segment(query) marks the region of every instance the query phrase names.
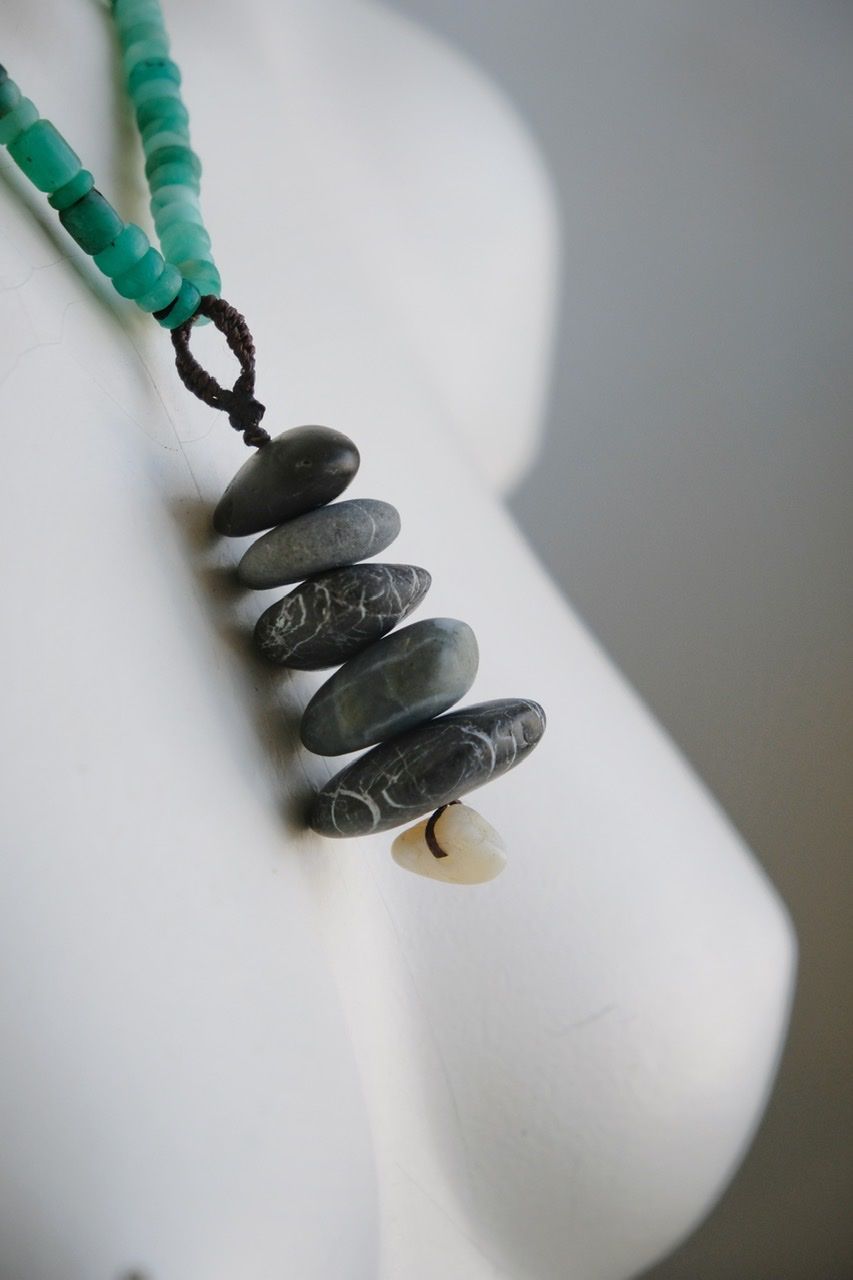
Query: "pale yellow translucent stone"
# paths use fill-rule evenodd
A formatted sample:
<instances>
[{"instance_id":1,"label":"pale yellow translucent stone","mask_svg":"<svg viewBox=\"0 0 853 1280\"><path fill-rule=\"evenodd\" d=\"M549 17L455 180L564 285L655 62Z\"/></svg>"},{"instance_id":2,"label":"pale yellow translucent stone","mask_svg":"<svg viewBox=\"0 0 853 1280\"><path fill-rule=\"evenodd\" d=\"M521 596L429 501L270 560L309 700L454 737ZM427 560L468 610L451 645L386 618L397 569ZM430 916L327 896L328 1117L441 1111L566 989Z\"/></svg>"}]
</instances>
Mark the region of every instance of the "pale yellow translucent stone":
<instances>
[{"instance_id":1,"label":"pale yellow translucent stone","mask_svg":"<svg viewBox=\"0 0 853 1280\"><path fill-rule=\"evenodd\" d=\"M453 884L479 884L494 879L506 866L506 851L502 839L491 825L473 809L460 803L447 806L436 820L433 832L435 839L446 856L437 858L425 840L428 818L398 835L392 845L392 856L401 867L428 878Z\"/></svg>"}]
</instances>

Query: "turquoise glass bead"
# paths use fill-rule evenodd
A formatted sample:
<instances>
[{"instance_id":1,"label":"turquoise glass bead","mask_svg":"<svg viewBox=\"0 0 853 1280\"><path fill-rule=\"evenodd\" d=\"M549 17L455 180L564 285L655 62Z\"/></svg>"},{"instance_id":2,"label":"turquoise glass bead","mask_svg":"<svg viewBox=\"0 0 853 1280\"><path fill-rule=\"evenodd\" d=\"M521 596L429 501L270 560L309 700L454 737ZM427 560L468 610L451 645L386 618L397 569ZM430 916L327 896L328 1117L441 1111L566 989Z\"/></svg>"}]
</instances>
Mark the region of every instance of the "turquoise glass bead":
<instances>
[{"instance_id":1,"label":"turquoise glass bead","mask_svg":"<svg viewBox=\"0 0 853 1280\"><path fill-rule=\"evenodd\" d=\"M43 192L53 192L72 179L81 167L79 158L49 120L39 119L9 144L9 153L18 165L36 187Z\"/></svg>"},{"instance_id":2,"label":"turquoise glass bead","mask_svg":"<svg viewBox=\"0 0 853 1280\"><path fill-rule=\"evenodd\" d=\"M203 216L199 207L180 200L175 200L170 203L157 209L154 213L154 220L158 235L162 236L169 228L183 225L204 228Z\"/></svg>"},{"instance_id":3,"label":"turquoise glass bead","mask_svg":"<svg viewBox=\"0 0 853 1280\"><path fill-rule=\"evenodd\" d=\"M175 162L162 164L155 170L149 179L149 183L152 194L163 187L177 185L187 186L198 193L200 186L200 178L194 169L188 162Z\"/></svg>"},{"instance_id":4,"label":"turquoise glass bead","mask_svg":"<svg viewBox=\"0 0 853 1280\"><path fill-rule=\"evenodd\" d=\"M185 280L189 280L199 291L202 295L213 294L218 295L221 290L221 276L214 263L206 259L183 260L176 264Z\"/></svg>"},{"instance_id":5,"label":"turquoise glass bead","mask_svg":"<svg viewBox=\"0 0 853 1280\"><path fill-rule=\"evenodd\" d=\"M21 98L16 107L7 113L0 121L0 144L8 146L14 141L26 130L39 119L39 114L37 109L29 98Z\"/></svg>"},{"instance_id":6,"label":"turquoise glass bead","mask_svg":"<svg viewBox=\"0 0 853 1280\"><path fill-rule=\"evenodd\" d=\"M146 81L138 85L135 91L130 95L132 101L138 110L148 102L166 98L178 98L180 93L180 87L174 80L164 77L158 77Z\"/></svg>"},{"instance_id":7,"label":"turquoise glass bead","mask_svg":"<svg viewBox=\"0 0 853 1280\"><path fill-rule=\"evenodd\" d=\"M159 210L176 201L180 201L198 208L200 201L199 193L181 184L166 184L159 188L151 194L150 205L152 213L156 217Z\"/></svg>"},{"instance_id":8,"label":"turquoise glass bead","mask_svg":"<svg viewBox=\"0 0 853 1280\"><path fill-rule=\"evenodd\" d=\"M146 133L142 135L143 148L146 155L152 154L162 146L174 145L189 146L189 130L185 127L173 129L162 129L155 120Z\"/></svg>"},{"instance_id":9,"label":"turquoise glass bead","mask_svg":"<svg viewBox=\"0 0 853 1280\"><path fill-rule=\"evenodd\" d=\"M81 248L90 255L98 254L111 245L123 228L124 222L114 208L97 189L92 189L73 204L60 211L59 215L61 223Z\"/></svg>"},{"instance_id":10,"label":"turquoise glass bead","mask_svg":"<svg viewBox=\"0 0 853 1280\"><path fill-rule=\"evenodd\" d=\"M21 93L17 84L9 78L7 74L0 85L0 119L4 116L18 105L21 100Z\"/></svg>"},{"instance_id":11,"label":"turquoise glass bead","mask_svg":"<svg viewBox=\"0 0 853 1280\"><path fill-rule=\"evenodd\" d=\"M176 63L166 56L160 55L152 55L140 59L134 64L128 78L128 90L132 97L137 88L148 80L161 79L170 79L179 85L181 81L181 73Z\"/></svg>"},{"instance_id":12,"label":"turquoise glass bead","mask_svg":"<svg viewBox=\"0 0 853 1280\"><path fill-rule=\"evenodd\" d=\"M136 67L145 61L157 59L168 60L169 48L168 40L164 33L160 36L154 36L142 41L138 41L126 47L122 57L122 68L127 81L131 77Z\"/></svg>"},{"instance_id":13,"label":"turquoise glass bead","mask_svg":"<svg viewBox=\"0 0 853 1280\"><path fill-rule=\"evenodd\" d=\"M208 257L211 246L210 236L202 225L181 222L166 228L158 228L161 250L165 258L174 263L181 263L186 259L196 260Z\"/></svg>"},{"instance_id":14,"label":"turquoise glass bead","mask_svg":"<svg viewBox=\"0 0 853 1280\"><path fill-rule=\"evenodd\" d=\"M150 291L162 275L165 263L162 255L150 246L146 253L131 267L120 275L113 277L113 286L120 295L127 298L134 299Z\"/></svg>"},{"instance_id":15,"label":"turquoise glass bead","mask_svg":"<svg viewBox=\"0 0 853 1280\"><path fill-rule=\"evenodd\" d=\"M145 232L138 225L132 223L125 225L112 244L94 256L94 262L103 273L109 277L119 276L141 260L150 247L150 242Z\"/></svg>"},{"instance_id":16,"label":"turquoise glass bead","mask_svg":"<svg viewBox=\"0 0 853 1280\"><path fill-rule=\"evenodd\" d=\"M161 23L151 20L135 22L131 25L124 28L119 27L119 36L122 47L125 52L135 44L153 39L164 41L168 44L168 37Z\"/></svg>"},{"instance_id":17,"label":"turquoise glass bead","mask_svg":"<svg viewBox=\"0 0 853 1280\"><path fill-rule=\"evenodd\" d=\"M151 179L161 167L170 164L178 164L187 165L197 178L201 176L202 168L199 158L189 146L182 144L162 147L150 153L145 164L145 173L147 178Z\"/></svg>"},{"instance_id":18,"label":"turquoise glass bead","mask_svg":"<svg viewBox=\"0 0 853 1280\"><path fill-rule=\"evenodd\" d=\"M166 262L161 276L151 290L135 298L136 305L146 312L153 312L161 310L168 306L179 294L182 282L182 276L178 269L172 263Z\"/></svg>"},{"instance_id":19,"label":"turquoise glass bead","mask_svg":"<svg viewBox=\"0 0 853 1280\"><path fill-rule=\"evenodd\" d=\"M71 180L48 197L49 204L58 211L62 211L75 203L94 188L94 178L91 172L85 169L81 169Z\"/></svg>"},{"instance_id":20,"label":"turquoise glass bead","mask_svg":"<svg viewBox=\"0 0 853 1280\"><path fill-rule=\"evenodd\" d=\"M201 300L201 296L197 288L184 278L177 298L164 314L162 311L154 313L155 317L162 326L169 329L177 328L195 315Z\"/></svg>"},{"instance_id":21,"label":"turquoise glass bead","mask_svg":"<svg viewBox=\"0 0 853 1280\"><path fill-rule=\"evenodd\" d=\"M189 123L189 114L181 99L173 95L165 95L152 100L148 100L136 106L136 117L138 128L142 130L153 121L162 121L165 127L174 127L175 123Z\"/></svg>"}]
</instances>

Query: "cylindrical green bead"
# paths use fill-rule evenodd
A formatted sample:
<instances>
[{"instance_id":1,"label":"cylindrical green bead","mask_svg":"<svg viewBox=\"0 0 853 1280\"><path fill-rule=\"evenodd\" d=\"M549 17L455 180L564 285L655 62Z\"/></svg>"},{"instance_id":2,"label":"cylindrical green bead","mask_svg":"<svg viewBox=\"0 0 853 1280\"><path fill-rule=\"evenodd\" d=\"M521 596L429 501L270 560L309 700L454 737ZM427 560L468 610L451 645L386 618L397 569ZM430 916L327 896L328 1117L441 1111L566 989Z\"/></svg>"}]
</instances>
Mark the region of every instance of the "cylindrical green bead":
<instances>
[{"instance_id":1,"label":"cylindrical green bead","mask_svg":"<svg viewBox=\"0 0 853 1280\"><path fill-rule=\"evenodd\" d=\"M166 262L161 276L151 290L135 299L136 305L146 312L152 313L165 308L178 296L182 282L182 275L172 263Z\"/></svg>"},{"instance_id":2,"label":"cylindrical green bead","mask_svg":"<svg viewBox=\"0 0 853 1280\"><path fill-rule=\"evenodd\" d=\"M189 123L189 114L181 99L173 95L165 95L155 99L146 101L136 106L136 120L140 131L153 121L159 121L168 122L168 128L177 123Z\"/></svg>"},{"instance_id":3,"label":"cylindrical green bead","mask_svg":"<svg viewBox=\"0 0 853 1280\"><path fill-rule=\"evenodd\" d=\"M152 246L141 259L126 271L113 278L113 286L120 295L127 298L134 299L150 291L162 275L165 263L162 255Z\"/></svg>"},{"instance_id":4,"label":"cylindrical green bead","mask_svg":"<svg viewBox=\"0 0 853 1280\"><path fill-rule=\"evenodd\" d=\"M176 263L181 263L186 259L199 260L209 256L211 245L210 236L202 225L187 223L179 223L163 229L158 228L161 251L167 260Z\"/></svg>"},{"instance_id":5,"label":"cylindrical green bead","mask_svg":"<svg viewBox=\"0 0 853 1280\"><path fill-rule=\"evenodd\" d=\"M60 221L79 246L87 253L93 256L107 248L123 230L124 222L113 207L97 189L93 189L72 205L59 212Z\"/></svg>"},{"instance_id":6,"label":"cylindrical green bead","mask_svg":"<svg viewBox=\"0 0 853 1280\"><path fill-rule=\"evenodd\" d=\"M166 56L162 55L153 55L139 59L129 72L127 86L131 97L138 87L149 80L162 79L170 79L180 86L181 80L181 73L176 63Z\"/></svg>"},{"instance_id":7,"label":"cylindrical green bead","mask_svg":"<svg viewBox=\"0 0 853 1280\"><path fill-rule=\"evenodd\" d=\"M187 187L196 192L200 191L200 181L199 176L195 170L188 162L175 162L162 164L155 170L149 179L149 183L152 194L166 186L181 185Z\"/></svg>"},{"instance_id":8,"label":"cylindrical green bead","mask_svg":"<svg viewBox=\"0 0 853 1280\"><path fill-rule=\"evenodd\" d=\"M137 224L130 223L125 225L112 244L94 256L94 262L103 273L109 277L120 276L143 258L151 246L148 236Z\"/></svg>"},{"instance_id":9,"label":"cylindrical green bead","mask_svg":"<svg viewBox=\"0 0 853 1280\"><path fill-rule=\"evenodd\" d=\"M49 204L58 211L62 211L75 203L94 188L94 178L91 172L85 169L81 169L71 180L48 197Z\"/></svg>"},{"instance_id":10,"label":"cylindrical green bead","mask_svg":"<svg viewBox=\"0 0 853 1280\"><path fill-rule=\"evenodd\" d=\"M198 228L204 228L203 216L199 208L182 201L175 200L169 204L158 209L154 214L154 222L159 237L172 227L179 226L192 226Z\"/></svg>"},{"instance_id":11,"label":"cylindrical green bead","mask_svg":"<svg viewBox=\"0 0 853 1280\"><path fill-rule=\"evenodd\" d=\"M127 48L139 38L131 39L131 36L140 25L145 24L159 29L152 34L166 34L162 11L157 5L137 5L114 16L122 44Z\"/></svg>"},{"instance_id":12,"label":"cylindrical green bead","mask_svg":"<svg viewBox=\"0 0 853 1280\"><path fill-rule=\"evenodd\" d=\"M162 326L169 329L175 329L195 315L202 297L197 289L189 280L183 279L177 299L164 316L161 312L154 313L155 317Z\"/></svg>"},{"instance_id":13,"label":"cylindrical green bead","mask_svg":"<svg viewBox=\"0 0 853 1280\"><path fill-rule=\"evenodd\" d=\"M0 119L4 116L18 105L21 100L21 93L17 83L10 79L7 74L0 85Z\"/></svg>"},{"instance_id":14,"label":"cylindrical green bead","mask_svg":"<svg viewBox=\"0 0 853 1280\"><path fill-rule=\"evenodd\" d=\"M185 280L189 280L199 291L202 295L211 294L219 295L221 288L221 276L214 263L206 259L183 260L176 264Z\"/></svg>"},{"instance_id":15,"label":"cylindrical green bead","mask_svg":"<svg viewBox=\"0 0 853 1280\"><path fill-rule=\"evenodd\" d=\"M136 90L130 95L133 103L138 110L148 102L166 98L179 98L180 92L180 86L173 80L162 76L147 80L137 86Z\"/></svg>"},{"instance_id":16,"label":"cylindrical green bead","mask_svg":"<svg viewBox=\"0 0 853 1280\"><path fill-rule=\"evenodd\" d=\"M189 146L182 144L177 144L159 148L149 154L145 164L145 173L147 178L151 179L158 170L165 165L177 163L188 166L197 178L201 176L202 168L199 158Z\"/></svg>"},{"instance_id":17,"label":"cylindrical green bead","mask_svg":"<svg viewBox=\"0 0 853 1280\"><path fill-rule=\"evenodd\" d=\"M30 99L24 97L20 99L16 107L7 113L0 121L0 144L9 146L25 131L39 119L39 114L37 109Z\"/></svg>"},{"instance_id":18,"label":"cylindrical green bead","mask_svg":"<svg viewBox=\"0 0 853 1280\"><path fill-rule=\"evenodd\" d=\"M79 158L51 122L40 118L9 145L10 155L35 186L43 192L52 192L72 179L82 166Z\"/></svg>"}]
</instances>

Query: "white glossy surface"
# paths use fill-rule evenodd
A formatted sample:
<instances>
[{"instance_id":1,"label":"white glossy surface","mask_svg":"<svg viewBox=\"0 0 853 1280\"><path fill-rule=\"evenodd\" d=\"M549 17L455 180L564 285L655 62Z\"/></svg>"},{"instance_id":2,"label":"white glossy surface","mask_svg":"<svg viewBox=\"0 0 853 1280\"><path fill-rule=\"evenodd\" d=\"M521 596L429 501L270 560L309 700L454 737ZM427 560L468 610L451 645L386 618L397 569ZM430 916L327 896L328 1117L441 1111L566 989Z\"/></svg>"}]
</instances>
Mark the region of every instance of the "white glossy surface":
<instances>
[{"instance_id":1,"label":"white glossy surface","mask_svg":"<svg viewBox=\"0 0 853 1280\"><path fill-rule=\"evenodd\" d=\"M533 447L544 386L553 301L554 217L537 157L504 106L465 64L377 7L347 3L229 5L198 3L168 8L204 173L204 204L227 294L251 316L271 425L326 421L356 438L365 460L352 494L390 499L405 515L395 554L433 572L428 613L463 613L481 637L481 667L471 698L528 694L546 705L550 730L529 764L483 792L477 803L520 855L498 882L470 894L438 893L390 865L387 839L322 843L297 821L308 787L333 771L297 751L296 717L319 679L270 675L247 659L245 627L275 594L237 595L227 574L241 548L208 540L208 510L243 457L238 439L179 387L162 333L112 294L3 156L0 321L4 572L3 889L0 911L0 1262L10 1276L78 1280L140 1266L152 1280L492 1277L625 1277L666 1249L709 1207L753 1127L777 1057L790 991L793 941L780 903L735 835L532 560L490 488ZM109 23L98 5L7 0L3 54L12 75L66 134L127 217L145 217L141 165L129 119L117 130ZM230 367L207 329L195 349L225 374Z\"/></svg>"}]
</instances>

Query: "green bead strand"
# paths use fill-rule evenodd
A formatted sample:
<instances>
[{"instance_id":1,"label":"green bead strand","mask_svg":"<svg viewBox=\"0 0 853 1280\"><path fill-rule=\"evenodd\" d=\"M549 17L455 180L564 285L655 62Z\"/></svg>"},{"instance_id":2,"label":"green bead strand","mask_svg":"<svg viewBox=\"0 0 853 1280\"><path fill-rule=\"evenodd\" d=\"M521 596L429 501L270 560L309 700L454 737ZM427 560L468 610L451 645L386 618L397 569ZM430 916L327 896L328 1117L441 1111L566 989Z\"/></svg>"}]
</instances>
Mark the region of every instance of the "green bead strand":
<instances>
[{"instance_id":1,"label":"green bead strand","mask_svg":"<svg viewBox=\"0 0 853 1280\"><path fill-rule=\"evenodd\" d=\"M210 237L205 228L194 223L180 222L164 229L158 228L162 254L169 262L180 263L188 258L194 260L204 258L209 254L211 247Z\"/></svg>"},{"instance_id":2,"label":"green bead strand","mask_svg":"<svg viewBox=\"0 0 853 1280\"><path fill-rule=\"evenodd\" d=\"M75 203L94 188L94 178L91 172L81 168L78 173L71 180L48 197L48 202L56 211L62 211Z\"/></svg>"},{"instance_id":3,"label":"green bead strand","mask_svg":"<svg viewBox=\"0 0 853 1280\"><path fill-rule=\"evenodd\" d=\"M161 79L170 79L180 86L181 80L181 74L177 64L167 57L160 55L151 55L137 60L131 67L128 77L128 88L131 95L138 89L140 85L150 80Z\"/></svg>"},{"instance_id":4,"label":"green bead strand","mask_svg":"<svg viewBox=\"0 0 853 1280\"><path fill-rule=\"evenodd\" d=\"M136 106L136 115L137 125L141 132L149 124L155 121L169 121L169 127L178 122L189 124L189 115L186 108L178 96L171 94L146 101Z\"/></svg>"},{"instance_id":5,"label":"green bead strand","mask_svg":"<svg viewBox=\"0 0 853 1280\"><path fill-rule=\"evenodd\" d=\"M51 193L71 180L82 167L78 157L49 120L39 119L8 144L9 154L30 180L39 190Z\"/></svg>"},{"instance_id":6,"label":"green bead strand","mask_svg":"<svg viewBox=\"0 0 853 1280\"><path fill-rule=\"evenodd\" d=\"M6 75L0 83L0 119L4 116L18 105L21 100L21 93L17 84Z\"/></svg>"},{"instance_id":7,"label":"green bead strand","mask_svg":"<svg viewBox=\"0 0 853 1280\"><path fill-rule=\"evenodd\" d=\"M105 250L115 239L123 229L124 223L114 208L98 190L92 189L73 204L61 211L59 215L61 223L82 249L92 256Z\"/></svg>"}]
</instances>

